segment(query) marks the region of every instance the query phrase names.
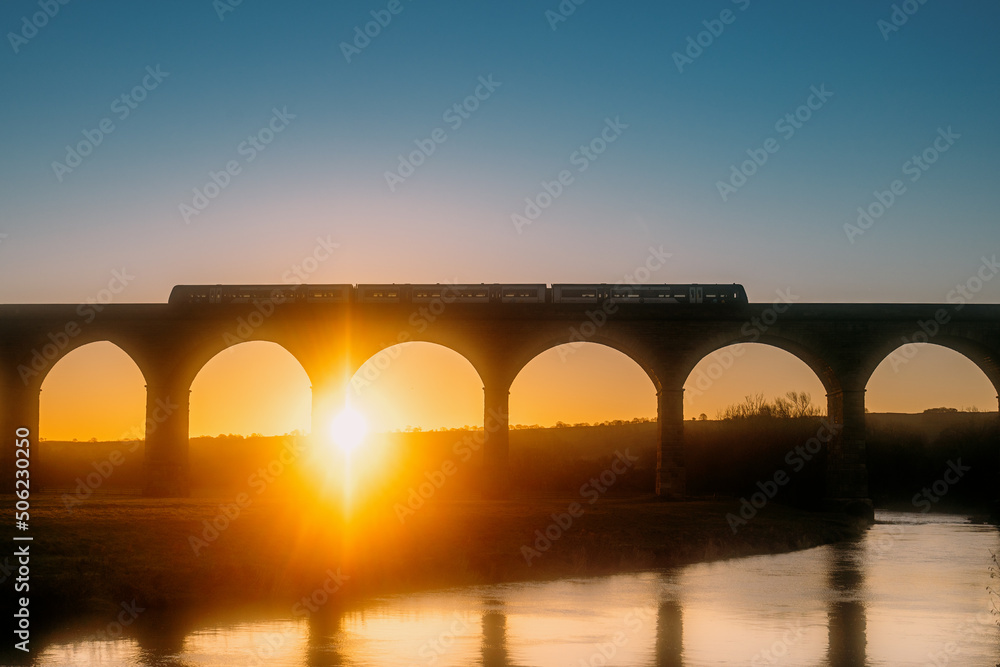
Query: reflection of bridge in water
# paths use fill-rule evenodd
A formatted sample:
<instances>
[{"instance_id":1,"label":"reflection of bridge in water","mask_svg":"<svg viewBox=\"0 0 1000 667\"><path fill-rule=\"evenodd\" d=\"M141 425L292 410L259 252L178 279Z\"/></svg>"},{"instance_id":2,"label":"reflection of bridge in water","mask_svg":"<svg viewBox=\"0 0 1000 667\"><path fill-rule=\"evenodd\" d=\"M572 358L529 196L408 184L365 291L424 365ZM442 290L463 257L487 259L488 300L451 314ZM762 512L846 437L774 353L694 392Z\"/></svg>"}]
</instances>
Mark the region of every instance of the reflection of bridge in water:
<instances>
[{"instance_id":1,"label":"reflection of bridge in water","mask_svg":"<svg viewBox=\"0 0 1000 667\"><path fill-rule=\"evenodd\" d=\"M450 641L433 644L442 627L438 621L401 611L403 624L413 624L413 629L402 633L400 645L387 644L386 628L363 631L366 621L379 617L379 612L322 608L308 617L303 627L298 620L250 621L230 627L204 627L194 621L158 616L138 625L135 637L143 664L158 664L198 656L207 659L219 659L211 651L238 651L253 665L277 655L315 667L325 667L371 661L377 664L382 656L395 664L411 651L414 663L430 663L429 656L440 658L436 662L475 653L483 667L520 667L519 654L537 649L536 639L520 636L509 628L509 619L522 614L520 628L524 628L524 614L533 619L538 610L508 610L503 599L458 597L454 604L469 602L478 609L471 617L461 608L450 613L464 617L463 631L449 636ZM687 661L692 652L710 651L714 657L735 659L734 651L752 664L776 664L790 652L803 651L817 656L825 653L825 665L847 667L865 664L868 640L862 571L864 548L860 542L830 545L826 560L827 603L825 651L819 634L803 639L793 611L787 611L789 627L796 626L799 632L761 629L759 636L740 635L740 643L706 644L706 630L725 638L727 631L726 600L718 600L720 607L712 619L699 618L702 627L688 631L695 634L688 647ZM590 622L598 625L575 628L584 636L548 637L551 642L565 642L577 649L584 644L594 655L586 664L619 664L614 655L628 650L630 664L647 664L651 667L683 667L685 663L685 599L673 579L677 573L663 573L651 587L660 589L659 598L642 610L641 623L624 624L615 645L616 626L602 624L600 612ZM820 618L809 613L806 623L821 623ZM435 608L437 614L447 614L447 609ZM475 619L479 621L477 641Z\"/></svg>"},{"instance_id":2,"label":"reflection of bridge in water","mask_svg":"<svg viewBox=\"0 0 1000 667\"><path fill-rule=\"evenodd\" d=\"M485 429L483 449L487 492L502 494L507 484L508 390L520 370L540 353L558 345L586 341L610 346L631 358L646 372L657 394L659 436L656 493L669 498L684 498L683 387L693 368L709 353L732 344L758 341L790 352L814 371L826 389L828 418L840 428L827 450L827 498L840 504L867 503L868 491L865 446L865 387L874 370L889 354L909 341L935 343L958 351L976 364L1000 392L1000 305L973 305L785 304L475 303L432 303L420 305L369 303L275 303L262 301L245 304L111 304L82 316L78 307L65 305L0 306L0 358L2 362L0 429L11 434L19 426L38 432L39 392L47 371L67 353L87 343L109 340L131 357L142 373L147 387L146 494L176 496L188 493L188 430L190 385L201 368L225 347L244 341L271 341L287 349L301 364L312 383L314 426L342 406L347 381L367 361L386 348L401 342L424 341L449 347L470 362L483 381ZM11 470L13 438L3 449L4 466Z\"/></svg>"}]
</instances>

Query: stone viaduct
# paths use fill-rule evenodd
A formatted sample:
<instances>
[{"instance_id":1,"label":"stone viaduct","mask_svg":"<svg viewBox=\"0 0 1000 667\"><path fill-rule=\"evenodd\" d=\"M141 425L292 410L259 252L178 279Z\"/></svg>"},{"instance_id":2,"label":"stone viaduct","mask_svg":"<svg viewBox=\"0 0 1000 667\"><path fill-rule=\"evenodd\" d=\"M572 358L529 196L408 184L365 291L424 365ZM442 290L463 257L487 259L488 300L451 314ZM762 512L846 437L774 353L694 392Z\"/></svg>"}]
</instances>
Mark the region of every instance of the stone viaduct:
<instances>
[{"instance_id":1,"label":"stone viaduct","mask_svg":"<svg viewBox=\"0 0 1000 667\"><path fill-rule=\"evenodd\" d=\"M448 303L412 304L348 303L272 303L268 301L242 304L109 304L100 309L70 305L0 305L0 430L3 434L3 479L11 478L14 430L25 426L37 438L40 389L47 373L66 353L91 342L110 341L130 356L143 374L147 388L146 495L181 496L188 494L189 390L198 371L225 347L248 340L271 341L284 347L299 361L312 383L314 424L342 403L350 377L371 357L398 342L425 341L451 348L470 362L483 382L485 435L483 464L488 493L503 495L507 484L509 387L520 370L537 355L557 345L586 341L610 346L631 358L646 372L657 394L659 438L656 493L666 498L683 499L685 494L683 386L693 368L712 351L737 343L756 342L787 350L814 371L826 389L828 418L840 428L827 450L826 493L831 503L849 506L868 503L865 436L865 388L872 373L886 357L909 341L934 343L956 350L976 364L1000 392L1000 305L908 304L684 304Z\"/></svg>"}]
</instances>

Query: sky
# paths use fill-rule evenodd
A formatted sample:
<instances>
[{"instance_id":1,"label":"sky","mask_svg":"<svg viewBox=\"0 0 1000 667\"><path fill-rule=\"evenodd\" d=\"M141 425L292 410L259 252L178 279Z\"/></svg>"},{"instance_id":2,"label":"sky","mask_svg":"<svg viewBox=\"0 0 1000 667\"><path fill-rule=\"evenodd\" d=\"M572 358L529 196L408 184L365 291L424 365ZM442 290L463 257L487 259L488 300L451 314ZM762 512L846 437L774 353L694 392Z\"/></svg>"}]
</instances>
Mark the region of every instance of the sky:
<instances>
[{"instance_id":1,"label":"sky","mask_svg":"<svg viewBox=\"0 0 1000 667\"><path fill-rule=\"evenodd\" d=\"M789 288L804 302L941 302L1000 249L996 230L1000 45L994 37L1000 6L981 2L634 2L443 3L429 0L323 3L144 2L53 3L11 0L0 6L0 77L6 94L0 112L0 303L82 303L114 285L116 302L164 302L175 283L284 283L308 266L307 282L617 282L644 262L651 246L672 254L649 282L739 283L760 303ZM611 351L586 348L566 362L549 352L523 381L544 396L576 373L599 378L610 394L595 391L560 408L540 408L528 390L512 391L512 422L543 423L651 416L656 407L647 378ZM405 390L433 370L443 389L478 383L460 359L449 365L432 356L399 364L400 379L371 399L376 406L397 402L391 427L460 425L481 418L481 383L450 412L434 413ZM914 386L936 387L947 370L948 403L996 409L996 392L946 350L929 350L891 379L914 373L872 408L917 410L939 404L938 395L911 395ZM726 376L735 386L715 398L695 397L685 409L709 414L748 393L810 390L820 404L822 388L795 360L768 350L742 358ZM42 409L68 415L83 403L70 385L129 385L128 363L119 372L68 358L47 382ZM230 386L247 362L289 394L302 373L273 349L228 368L221 357L196 382L208 396ZM986 283L974 302L998 303L999 281ZM193 400L192 432L199 408L220 417L227 408ZM301 408L287 404L276 417L302 421ZM227 424L206 416L205 433Z\"/></svg>"}]
</instances>

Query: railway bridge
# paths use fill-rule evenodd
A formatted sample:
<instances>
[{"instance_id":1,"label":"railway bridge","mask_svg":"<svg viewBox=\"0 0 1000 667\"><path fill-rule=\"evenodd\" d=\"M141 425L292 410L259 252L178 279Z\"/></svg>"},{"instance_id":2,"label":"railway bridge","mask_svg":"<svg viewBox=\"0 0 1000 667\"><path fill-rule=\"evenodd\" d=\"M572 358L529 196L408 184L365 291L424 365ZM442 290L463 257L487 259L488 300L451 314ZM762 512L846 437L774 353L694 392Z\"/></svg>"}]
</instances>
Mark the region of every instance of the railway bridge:
<instances>
[{"instance_id":1,"label":"railway bridge","mask_svg":"<svg viewBox=\"0 0 1000 667\"><path fill-rule=\"evenodd\" d=\"M827 447L826 494L832 505L869 507L865 437L865 387L874 370L890 354L909 343L929 342L953 349L973 361L1000 392L1000 305L944 304L868 304L734 303L721 305L689 303L517 303L465 303L438 298L427 303L297 302L255 299L246 303L111 304L100 307L69 305L0 305L0 384L3 479L13 479L14 432L23 426L38 434L39 394L48 370L73 349L92 342L109 341L127 353L140 369L146 384L145 494L155 496L183 496L188 494L189 387L202 366L226 348L244 341L269 341L281 345L297 359L312 382L314 426L342 406L350 377L367 361L382 350L402 342L425 341L448 347L467 359L482 378L485 431L483 449L484 493L503 495L507 486L509 388L520 370L537 355L557 345L587 341L607 345L629 356L646 372L657 393L659 437L655 493L672 500L685 498L683 387L693 368L708 354L732 344L754 342L785 349L810 367L826 388L828 420L839 427Z\"/></svg>"}]
</instances>

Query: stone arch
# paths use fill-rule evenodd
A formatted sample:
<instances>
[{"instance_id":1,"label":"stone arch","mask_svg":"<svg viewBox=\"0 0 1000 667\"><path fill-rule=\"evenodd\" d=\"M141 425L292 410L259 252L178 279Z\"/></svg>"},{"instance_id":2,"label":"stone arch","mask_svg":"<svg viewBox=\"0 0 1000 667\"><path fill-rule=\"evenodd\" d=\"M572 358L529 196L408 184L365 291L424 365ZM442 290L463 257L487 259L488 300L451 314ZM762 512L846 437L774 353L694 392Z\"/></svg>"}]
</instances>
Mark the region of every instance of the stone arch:
<instances>
[{"instance_id":1,"label":"stone arch","mask_svg":"<svg viewBox=\"0 0 1000 667\"><path fill-rule=\"evenodd\" d=\"M380 347L359 364L355 363L351 367L357 366L349 380L348 395L362 404L366 403L365 392L376 391L383 373L388 373L390 378L399 365L410 363L420 355L429 352L433 355L444 355L461 366L465 372L471 371L469 378L463 379L463 387L472 382L477 383L475 401L478 411L482 409L483 398L482 391L486 383L481 370L469 356L456 346L433 340L412 339ZM421 377L421 387L432 387L436 379L429 377ZM452 383L448 382L439 388L443 391ZM409 358L405 361L398 361L404 353ZM434 406L425 406L429 412L434 412ZM412 346L419 346L415 350Z\"/></svg>"},{"instance_id":2,"label":"stone arch","mask_svg":"<svg viewBox=\"0 0 1000 667\"><path fill-rule=\"evenodd\" d=\"M487 374L489 364L485 355L473 346L463 344L459 341L453 339L434 336L410 336L403 340L398 340L390 344L370 345L351 350L351 362L349 368L351 378L368 362L377 359L387 359L386 364L390 366L393 356L389 351L400 346L415 343L428 344L443 348L457 355L474 369L480 381L484 381Z\"/></svg>"},{"instance_id":3,"label":"stone arch","mask_svg":"<svg viewBox=\"0 0 1000 667\"><path fill-rule=\"evenodd\" d=\"M297 346L279 337L267 336L256 337L229 343L220 335L211 339L206 339L189 346L183 353L181 366L178 370L181 375L179 381L189 388L194 380L211 361L224 352L249 342L258 342L273 343L289 354L294 359L307 375L311 382L315 382L314 374L310 372L314 365L307 363L307 358Z\"/></svg>"},{"instance_id":4,"label":"stone arch","mask_svg":"<svg viewBox=\"0 0 1000 667\"><path fill-rule=\"evenodd\" d=\"M685 383L697 365L714 352L734 345L745 344L762 344L785 351L806 365L818 378L828 395L837 393L843 389L839 376L832 366L817 352L801 342L777 335L766 334L752 337L740 336L717 338L699 345L690 351L684 358L678 372Z\"/></svg>"},{"instance_id":5,"label":"stone arch","mask_svg":"<svg viewBox=\"0 0 1000 667\"><path fill-rule=\"evenodd\" d=\"M44 369L38 389L41 395L39 399L39 407L41 411L41 396L47 395L42 390L56 368L78 353L85 352L90 346L105 344L110 345L116 356L123 355L133 370L138 371L142 385L142 402L145 404L147 376L141 365L137 362L135 354L126 349L119 343L105 338L97 337L93 340L86 340L81 343L70 346L63 350L63 353ZM128 430L119 434L123 437L128 436L134 437L142 435L137 424L130 424Z\"/></svg>"},{"instance_id":6,"label":"stone arch","mask_svg":"<svg viewBox=\"0 0 1000 667\"><path fill-rule=\"evenodd\" d=\"M144 382L148 383L150 378L150 360L143 347L133 342L129 336L108 334L104 335L89 335L85 332L78 337L68 338L67 344L61 348L49 342L34 347L42 356L45 365L39 364L41 369L32 364L32 359L27 360L26 366L34 372L26 377L22 376L25 386L39 390L50 372L56 365L70 354L90 344L106 342L112 344L124 353L135 365L143 376ZM45 349L50 344L58 350L58 355L47 355Z\"/></svg>"},{"instance_id":7,"label":"stone arch","mask_svg":"<svg viewBox=\"0 0 1000 667\"><path fill-rule=\"evenodd\" d=\"M859 380L867 386L876 369L885 361L901 350L912 344L925 344L937 345L955 351L976 365L991 382L998 395L1000 395L1000 355L980 343L969 339L951 335L940 335L924 340L912 340L908 342L898 339L884 341L870 350L865 356L859 372Z\"/></svg>"},{"instance_id":8,"label":"stone arch","mask_svg":"<svg viewBox=\"0 0 1000 667\"><path fill-rule=\"evenodd\" d=\"M284 374L290 369L295 377L285 377L287 381L295 383L295 387L300 387L299 383L304 376L307 387L311 388L311 378L300 360L284 346L277 342L266 340L251 340L232 345L217 353L200 366L198 373L188 384L191 400L197 401L199 409L204 407L207 395L208 401L212 401L212 392L202 391L196 394L196 386L206 370L218 362L225 366L224 355L232 351L250 352L257 355L258 360L266 354L272 356L276 354L280 357L277 368L273 364L270 368ZM280 421L287 422L289 417L299 411L303 406L296 401L285 405L281 412L283 419L279 420L268 419L263 410L258 411L256 421L263 427L258 431L264 435L280 435L288 430L282 431ZM232 374L247 371L253 371L257 369L234 366L230 362L227 375L223 382L228 383L224 388L232 386ZM196 425L192 425L188 434L214 436L220 431L212 429L200 430ZM259 390L262 378L254 377L245 379L242 388L252 385ZM257 428L249 429L246 425L248 412L244 409L238 420L242 428L258 432ZM274 391L268 386L269 392L266 399L269 406L276 401ZM197 419L200 413L203 418L206 413L194 411L192 417ZM215 407L223 412L227 409L225 405ZM250 400L262 398L251 393ZM257 350L247 350L247 345L253 345ZM304 416L308 424L309 416L307 411ZM298 389L294 389L293 396L297 396ZM307 394L305 406L309 406ZM267 351L260 348L267 345ZM271 414L278 414L272 408Z\"/></svg>"},{"instance_id":9,"label":"stone arch","mask_svg":"<svg viewBox=\"0 0 1000 667\"><path fill-rule=\"evenodd\" d=\"M529 342L514 353L510 360L508 368L509 379L508 386L518 377L525 367L545 352L564 345L585 345L589 343L602 345L620 352L643 370L651 382L655 391L659 392L662 388L661 375L657 372L653 354L632 341L626 341L610 336L595 335L585 339L575 338L573 334L568 330L558 335L549 335Z\"/></svg>"}]
</instances>

